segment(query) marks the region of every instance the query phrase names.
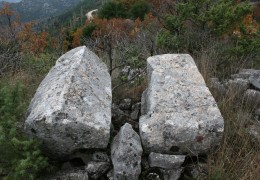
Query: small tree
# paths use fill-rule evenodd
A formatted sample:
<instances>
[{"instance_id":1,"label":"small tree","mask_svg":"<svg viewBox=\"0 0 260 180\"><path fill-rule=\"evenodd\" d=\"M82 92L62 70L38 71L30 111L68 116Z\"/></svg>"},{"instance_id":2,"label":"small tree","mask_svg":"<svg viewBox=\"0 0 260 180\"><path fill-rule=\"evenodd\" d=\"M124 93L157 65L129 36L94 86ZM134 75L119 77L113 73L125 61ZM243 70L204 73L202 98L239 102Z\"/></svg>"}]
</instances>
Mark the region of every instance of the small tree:
<instances>
[{"instance_id":1,"label":"small tree","mask_svg":"<svg viewBox=\"0 0 260 180\"><path fill-rule=\"evenodd\" d=\"M39 148L39 144L35 141L26 139L23 134L18 128L19 118L20 120L23 116L26 105L23 99L23 89L21 85L17 84L17 85L13 87L8 85L1 86L0 89L0 171L5 173L0 175L3 176L4 174L5 179L23 180L28 179L35 179L38 173L43 169L47 167L48 163L46 158L41 155Z\"/></svg>"},{"instance_id":2,"label":"small tree","mask_svg":"<svg viewBox=\"0 0 260 180\"><path fill-rule=\"evenodd\" d=\"M168 47L177 51L186 51L191 52L195 50L199 50L203 45L205 48L208 38L217 38L222 36L228 33L232 33L235 28L241 23L247 14L251 13L251 6L247 3L237 3L232 0L222 0L218 1L208 0L200 0L199 2L196 0L191 0L187 1L182 1L174 2L171 6L173 7L170 13L165 15L163 19L164 29L158 38L158 43L163 46Z\"/></svg>"},{"instance_id":3,"label":"small tree","mask_svg":"<svg viewBox=\"0 0 260 180\"><path fill-rule=\"evenodd\" d=\"M127 9L125 5L124 7L124 4L120 2L115 1L111 1L109 2L104 4L100 10L98 14L100 18L106 19L119 18L124 18L128 17Z\"/></svg>"}]
</instances>

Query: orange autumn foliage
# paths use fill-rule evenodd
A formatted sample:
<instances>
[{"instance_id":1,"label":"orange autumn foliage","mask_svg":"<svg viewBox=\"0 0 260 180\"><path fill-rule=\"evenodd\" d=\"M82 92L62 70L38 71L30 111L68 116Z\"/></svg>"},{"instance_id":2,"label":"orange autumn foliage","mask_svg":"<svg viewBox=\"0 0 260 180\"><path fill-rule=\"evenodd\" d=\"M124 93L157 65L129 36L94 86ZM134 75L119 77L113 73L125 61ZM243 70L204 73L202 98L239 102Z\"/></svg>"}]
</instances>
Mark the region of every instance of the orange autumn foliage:
<instances>
[{"instance_id":1,"label":"orange autumn foliage","mask_svg":"<svg viewBox=\"0 0 260 180\"><path fill-rule=\"evenodd\" d=\"M0 11L0 15L11 16L13 16L14 15L14 11L10 10L9 5L9 3L3 3L2 7Z\"/></svg>"},{"instance_id":2,"label":"orange autumn foliage","mask_svg":"<svg viewBox=\"0 0 260 180\"><path fill-rule=\"evenodd\" d=\"M23 52L31 52L37 55L43 52L47 46L47 42L48 34L47 32L42 32L38 34L34 32L33 27L34 24L32 23L25 23L20 26L22 26L21 30L17 33L17 39L20 45L20 50Z\"/></svg>"},{"instance_id":3,"label":"orange autumn foliage","mask_svg":"<svg viewBox=\"0 0 260 180\"><path fill-rule=\"evenodd\" d=\"M72 47L75 47L73 48L80 46L81 44L81 39L83 31L83 28L78 28L73 34L73 38Z\"/></svg>"},{"instance_id":4,"label":"orange autumn foliage","mask_svg":"<svg viewBox=\"0 0 260 180\"><path fill-rule=\"evenodd\" d=\"M0 11L0 16L4 17L6 21L5 21L4 25L0 28L0 40L4 42L7 44L11 42L15 42L19 47L19 51L22 52L31 52L36 54L37 55L43 52L47 46L48 33L45 32L37 33L33 30L34 24L33 22L26 23L22 23L19 21L19 17L14 17L15 13L14 11L10 10L9 5L8 3L4 3Z\"/></svg>"}]
</instances>

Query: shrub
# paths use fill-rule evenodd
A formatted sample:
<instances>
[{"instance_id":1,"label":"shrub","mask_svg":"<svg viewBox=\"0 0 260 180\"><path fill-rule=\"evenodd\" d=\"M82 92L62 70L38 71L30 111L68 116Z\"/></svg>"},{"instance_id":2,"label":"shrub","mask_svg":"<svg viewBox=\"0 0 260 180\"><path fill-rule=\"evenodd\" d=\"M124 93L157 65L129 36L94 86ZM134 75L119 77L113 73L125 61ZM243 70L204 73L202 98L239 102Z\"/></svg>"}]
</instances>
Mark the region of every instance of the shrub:
<instances>
[{"instance_id":1,"label":"shrub","mask_svg":"<svg viewBox=\"0 0 260 180\"><path fill-rule=\"evenodd\" d=\"M22 118L25 111L26 103L23 98L24 93L23 88L19 83L14 86L6 85L2 85L0 88L0 161L0 169L4 174L4 179L12 179L16 180L25 179L35 179L38 173L42 170L47 167L48 163L46 158L41 155L41 151L39 149L39 143L33 140L26 139L22 132L18 127L19 122Z\"/></svg>"},{"instance_id":2,"label":"shrub","mask_svg":"<svg viewBox=\"0 0 260 180\"><path fill-rule=\"evenodd\" d=\"M132 18L133 19L141 18L139 19L144 20L145 15L149 12L151 7L150 6L145 0L141 0L139 1L138 1L132 5L130 10Z\"/></svg>"},{"instance_id":3,"label":"shrub","mask_svg":"<svg viewBox=\"0 0 260 180\"><path fill-rule=\"evenodd\" d=\"M96 24L92 22L85 27L84 28L82 34L83 37L91 37L91 36L93 32L96 28Z\"/></svg>"},{"instance_id":4,"label":"shrub","mask_svg":"<svg viewBox=\"0 0 260 180\"><path fill-rule=\"evenodd\" d=\"M112 2L108 2L104 4L98 14L100 18L106 19L119 18L126 18L128 16L126 7L125 7L123 3L114 1L110 1Z\"/></svg>"}]
</instances>

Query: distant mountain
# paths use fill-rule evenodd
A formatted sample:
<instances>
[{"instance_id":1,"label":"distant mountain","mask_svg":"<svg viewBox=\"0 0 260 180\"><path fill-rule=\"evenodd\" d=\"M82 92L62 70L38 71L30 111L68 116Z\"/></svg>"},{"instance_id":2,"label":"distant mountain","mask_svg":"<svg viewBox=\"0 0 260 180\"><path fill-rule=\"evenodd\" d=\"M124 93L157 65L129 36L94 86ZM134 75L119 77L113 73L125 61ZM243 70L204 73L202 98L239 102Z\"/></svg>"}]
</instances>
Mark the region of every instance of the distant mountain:
<instances>
[{"instance_id":1,"label":"distant mountain","mask_svg":"<svg viewBox=\"0 0 260 180\"><path fill-rule=\"evenodd\" d=\"M19 13L21 17L21 21L25 21L38 20L56 16L61 14L71 9L76 6L76 5L82 1L89 1L87 0L22 0L18 3L13 3L10 5L11 9ZM10 2L18 1L20 0L7 0Z\"/></svg>"},{"instance_id":2,"label":"distant mountain","mask_svg":"<svg viewBox=\"0 0 260 180\"><path fill-rule=\"evenodd\" d=\"M3 1L4 2L13 3L17 3L21 1L22 0L0 0L0 9L2 6Z\"/></svg>"},{"instance_id":3,"label":"distant mountain","mask_svg":"<svg viewBox=\"0 0 260 180\"><path fill-rule=\"evenodd\" d=\"M0 2L4 2L15 3L22 1L20 0L0 0Z\"/></svg>"}]
</instances>

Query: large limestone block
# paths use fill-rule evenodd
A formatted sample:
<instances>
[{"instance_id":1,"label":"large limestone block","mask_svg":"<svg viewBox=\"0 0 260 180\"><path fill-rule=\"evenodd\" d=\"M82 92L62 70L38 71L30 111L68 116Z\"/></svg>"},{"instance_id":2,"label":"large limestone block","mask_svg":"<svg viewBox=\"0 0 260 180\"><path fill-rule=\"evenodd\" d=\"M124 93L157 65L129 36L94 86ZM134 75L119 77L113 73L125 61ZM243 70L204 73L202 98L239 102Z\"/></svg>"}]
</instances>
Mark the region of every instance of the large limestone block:
<instances>
[{"instance_id":1,"label":"large limestone block","mask_svg":"<svg viewBox=\"0 0 260 180\"><path fill-rule=\"evenodd\" d=\"M25 124L25 129L31 137L36 137L42 141L45 152L49 153L53 157L62 157L70 154L77 149L106 148L108 144L110 136L111 114L111 79L106 67L96 55L84 46L72 50L60 57L38 88L28 110L27 117Z\"/></svg>"},{"instance_id":2,"label":"large limestone block","mask_svg":"<svg viewBox=\"0 0 260 180\"><path fill-rule=\"evenodd\" d=\"M209 90L206 86L203 78L199 72L191 56L186 54L166 54L148 58L148 87L142 99L143 111L141 111L147 113L140 118L139 128L143 146L146 151L169 154L191 154L195 155L206 152L211 147L219 144L223 134L224 126L223 119L215 101Z\"/></svg>"},{"instance_id":3,"label":"large limestone block","mask_svg":"<svg viewBox=\"0 0 260 180\"><path fill-rule=\"evenodd\" d=\"M114 175L114 180L137 180L141 172L141 158L143 150L142 148L141 141L139 135L135 132L130 124L126 123L124 126L122 126L119 132L115 137L112 143L111 150L111 155L112 161L114 168L113 177Z\"/></svg>"}]
</instances>

